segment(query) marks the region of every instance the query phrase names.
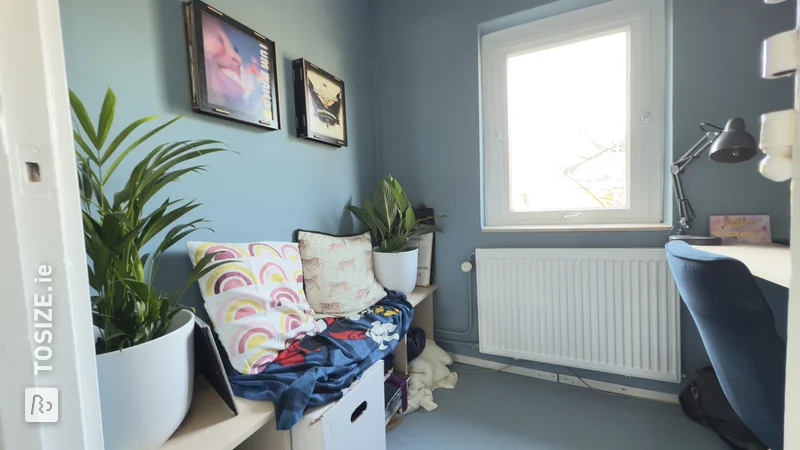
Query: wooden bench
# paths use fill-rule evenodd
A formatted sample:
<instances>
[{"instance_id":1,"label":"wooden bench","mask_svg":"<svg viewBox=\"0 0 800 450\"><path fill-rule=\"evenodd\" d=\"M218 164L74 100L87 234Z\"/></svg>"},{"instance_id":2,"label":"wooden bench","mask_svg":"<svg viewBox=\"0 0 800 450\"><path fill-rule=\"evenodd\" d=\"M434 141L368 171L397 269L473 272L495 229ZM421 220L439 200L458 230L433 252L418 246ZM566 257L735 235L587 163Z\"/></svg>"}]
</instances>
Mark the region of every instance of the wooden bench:
<instances>
[{"instance_id":1,"label":"wooden bench","mask_svg":"<svg viewBox=\"0 0 800 450\"><path fill-rule=\"evenodd\" d=\"M275 413L272 402L250 400L237 397L235 399L240 415L235 416L203 376L198 376L195 381L192 403L190 409L181 425L160 450L249 450L291 450L290 432L276 430L274 425L265 426L274 422ZM439 287L434 284L428 287L417 287L407 298L415 309L412 326L424 328L427 338L433 339L433 293ZM395 369L407 372L407 340L405 336L395 351Z\"/></svg>"}]
</instances>

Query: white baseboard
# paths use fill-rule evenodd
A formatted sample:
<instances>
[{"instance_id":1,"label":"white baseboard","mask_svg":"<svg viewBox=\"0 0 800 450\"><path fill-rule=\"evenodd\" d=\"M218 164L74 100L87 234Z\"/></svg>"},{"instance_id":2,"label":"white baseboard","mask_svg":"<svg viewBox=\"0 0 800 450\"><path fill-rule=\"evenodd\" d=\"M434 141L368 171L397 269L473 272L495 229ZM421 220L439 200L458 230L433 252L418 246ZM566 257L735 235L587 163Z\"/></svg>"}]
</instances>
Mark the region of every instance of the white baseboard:
<instances>
[{"instance_id":1,"label":"white baseboard","mask_svg":"<svg viewBox=\"0 0 800 450\"><path fill-rule=\"evenodd\" d=\"M450 354L455 362L471 365L488 369L501 371L538 379L555 382L558 382L558 374L521 367L499 363L482 359L466 356L450 353Z\"/></svg>"},{"instance_id":2,"label":"white baseboard","mask_svg":"<svg viewBox=\"0 0 800 450\"><path fill-rule=\"evenodd\" d=\"M528 377L586 388L591 388L600 391L673 404L679 404L678 395L622 385L572 376L542 371L490 361L483 359L450 353L455 362L471 365L488 369L501 371Z\"/></svg>"},{"instance_id":3,"label":"white baseboard","mask_svg":"<svg viewBox=\"0 0 800 450\"><path fill-rule=\"evenodd\" d=\"M559 377L559 383L568 384L575 386L595 389L601 391L667 403L674 404L679 404L678 395L617 384L594 380L583 378L582 381L578 377L560 374Z\"/></svg>"}]
</instances>

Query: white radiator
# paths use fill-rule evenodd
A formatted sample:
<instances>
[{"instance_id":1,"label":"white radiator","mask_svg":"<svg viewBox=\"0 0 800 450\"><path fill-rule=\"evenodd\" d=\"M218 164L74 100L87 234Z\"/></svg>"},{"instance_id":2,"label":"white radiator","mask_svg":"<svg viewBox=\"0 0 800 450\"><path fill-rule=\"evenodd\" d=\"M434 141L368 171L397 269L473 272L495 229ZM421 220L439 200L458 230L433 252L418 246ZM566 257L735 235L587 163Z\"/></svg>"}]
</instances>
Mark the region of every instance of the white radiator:
<instances>
[{"instance_id":1,"label":"white radiator","mask_svg":"<svg viewBox=\"0 0 800 450\"><path fill-rule=\"evenodd\" d=\"M477 249L477 296L480 351L483 353L670 382L680 382L680 299L667 263L664 249Z\"/></svg>"}]
</instances>

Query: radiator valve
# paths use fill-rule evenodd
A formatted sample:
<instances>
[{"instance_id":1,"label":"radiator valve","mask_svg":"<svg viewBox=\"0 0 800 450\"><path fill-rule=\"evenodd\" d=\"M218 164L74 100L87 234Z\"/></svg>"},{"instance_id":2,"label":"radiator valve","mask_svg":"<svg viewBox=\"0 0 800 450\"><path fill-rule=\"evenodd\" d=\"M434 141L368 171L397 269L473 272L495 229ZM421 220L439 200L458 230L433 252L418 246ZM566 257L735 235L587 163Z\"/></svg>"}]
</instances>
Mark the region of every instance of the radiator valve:
<instances>
[{"instance_id":1,"label":"radiator valve","mask_svg":"<svg viewBox=\"0 0 800 450\"><path fill-rule=\"evenodd\" d=\"M462 272L466 273L471 272L473 268L473 264L472 263L468 261L465 261L461 264L461 268Z\"/></svg>"}]
</instances>

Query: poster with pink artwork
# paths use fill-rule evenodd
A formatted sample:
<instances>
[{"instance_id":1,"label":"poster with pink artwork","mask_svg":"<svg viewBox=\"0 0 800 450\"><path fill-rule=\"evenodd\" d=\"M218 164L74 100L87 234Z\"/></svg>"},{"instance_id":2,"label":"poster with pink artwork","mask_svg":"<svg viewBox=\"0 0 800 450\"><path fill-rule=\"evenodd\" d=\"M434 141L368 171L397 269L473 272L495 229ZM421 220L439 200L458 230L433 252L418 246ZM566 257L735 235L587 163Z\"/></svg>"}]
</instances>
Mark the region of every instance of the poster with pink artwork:
<instances>
[{"instance_id":1,"label":"poster with pink artwork","mask_svg":"<svg viewBox=\"0 0 800 450\"><path fill-rule=\"evenodd\" d=\"M768 244L772 243L772 239L770 223L770 217L767 215L712 215L710 218L710 230L712 236L720 237L725 244L745 243L756 244Z\"/></svg>"}]
</instances>

